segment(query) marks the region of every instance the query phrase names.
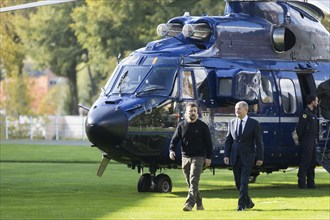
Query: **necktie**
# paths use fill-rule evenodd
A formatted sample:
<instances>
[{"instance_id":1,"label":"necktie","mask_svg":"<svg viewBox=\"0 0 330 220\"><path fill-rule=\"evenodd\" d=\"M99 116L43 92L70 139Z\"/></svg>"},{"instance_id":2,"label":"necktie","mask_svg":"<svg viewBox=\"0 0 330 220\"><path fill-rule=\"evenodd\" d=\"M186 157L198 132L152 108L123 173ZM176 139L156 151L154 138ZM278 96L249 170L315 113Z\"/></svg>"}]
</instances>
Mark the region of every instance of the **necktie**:
<instances>
[{"instance_id":1,"label":"necktie","mask_svg":"<svg viewBox=\"0 0 330 220\"><path fill-rule=\"evenodd\" d=\"M238 133L238 137L241 137L242 133L242 126L243 128L242 124L243 120L240 120L239 129Z\"/></svg>"}]
</instances>

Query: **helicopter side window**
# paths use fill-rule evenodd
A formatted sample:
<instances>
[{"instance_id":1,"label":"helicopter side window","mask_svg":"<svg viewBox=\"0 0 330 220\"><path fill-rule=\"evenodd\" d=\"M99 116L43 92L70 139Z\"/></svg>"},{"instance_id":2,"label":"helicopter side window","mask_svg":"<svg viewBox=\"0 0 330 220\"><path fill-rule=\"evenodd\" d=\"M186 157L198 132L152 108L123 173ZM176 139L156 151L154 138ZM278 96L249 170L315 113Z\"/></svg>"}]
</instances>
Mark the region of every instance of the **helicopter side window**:
<instances>
[{"instance_id":1,"label":"helicopter side window","mask_svg":"<svg viewBox=\"0 0 330 220\"><path fill-rule=\"evenodd\" d=\"M204 100L208 100L210 97L209 87L207 79L207 72L203 69L195 69L194 72L195 76L196 86L197 90L198 98Z\"/></svg>"},{"instance_id":2,"label":"helicopter side window","mask_svg":"<svg viewBox=\"0 0 330 220\"><path fill-rule=\"evenodd\" d=\"M193 82L192 79L192 72L190 71L184 71L183 74L183 87L182 85L183 91L183 98L194 98Z\"/></svg>"},{"instance_id":3,"label":"helicopter side window","mask_svg":"<svg viewBox=\"0 0 330 220\"><path fill-rule=\"evenodd\" d=\"M293 82L289 79L281 79L280 82L281 94L283 110L286 113L293 113L295 112L297 108L296 103L295 88Z\"/></svg>"},{"instance_id":4,"label":"helicopter side window","mask_svg":"<svg viewBox=\"0 0 330 220\"><path fill-rule=\"evenodd\" d=\"M231 97L232 95L232 79L230 78L223 78L219 80L219 88L218 95L220 96L227 97Z\"/></svg>"},{"instance_id":5,"label":"helicopter side window","mask_svg":"<svg viewBox=\"0 0 330 220\"><path fill-rule=\"evenodd\" d=\"M269 78L263 78L261 79L261 83L262 89L260 91L261 101L264 103L272 103L273 101L273 95L272 86L270 81Z\"/></svg>"}]
</instances>

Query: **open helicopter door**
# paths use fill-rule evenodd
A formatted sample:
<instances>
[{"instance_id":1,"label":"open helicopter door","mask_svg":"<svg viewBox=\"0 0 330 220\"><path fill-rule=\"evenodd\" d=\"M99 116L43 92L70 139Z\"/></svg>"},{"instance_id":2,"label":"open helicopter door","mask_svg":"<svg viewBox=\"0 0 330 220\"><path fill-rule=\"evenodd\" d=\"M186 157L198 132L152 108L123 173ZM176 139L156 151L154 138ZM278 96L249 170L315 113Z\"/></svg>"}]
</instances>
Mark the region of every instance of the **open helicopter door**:
<instances>
[{"instance_id":1,"label":"open helicopter door","mask_svg":"<svg viewBox=\"0 0 330 220\"><path fill-rule=\"evenodd\" d=\"M319 142L316 149L316 158L317 162L321 165L330 173L330 153L328 141L329 137L329 126L330 122L327 114L327 110L324 111L324 101L322 104L322 99L327 103L328 99L322 95L325 94L330 93L330 87L328 91L320 92L320 90L325 83L321 84L317 90L316 88L315 81L312 72L297 72L298 77L299 81L302 98L302 102L303 104L302 109L306 108L307 103L306 102L306 98L308 94L314 94L319 96L320 101L322 109L319 108L317 112L317 116L319 119ZM327 88L325 85L324 88Z\"/></svg>"},{"instance_id":2,"label":"open helicopter door","mask_svg":"<svg viewBox=\"0 0 330 220\"><path fill-rule=\"evenodd\" d=\"M299 81L302 99L302 109L306 108L307 104L306 102L306 98L308 94L314 94L318 96L319 100L319 108L317 112L317 116L319 119L319 141L316 150L316 158L317 162L321 165L330 173L330 145L329 141L330 125L330 107L328 103L330 99L330 81L321 83L316 89L315 81L312 71L305 71L303 72L297 72L297 74Z\"/></svg>"},{"instance_id":3,"label":"open helicopter door","mask_svg":"<svg viewBox=\"0 0 330 220\"><path fill-rule=\"evenodd\" d=\"M302 100L302 105L303 103L302 109L304 109L307 105L306 101L306 97L310 94L316 94L316 89L314 77L313 78L312 72L307 73L305 72L297 72L300 88Z\"/></svg>"},{"instance_id":4,"label":"open helicopter door","mask_svg":"<svg viewBox=\"0 0 330 220\"><path fill-rule=\"evenodd\" d=\"M317 88L317 95L320 101L320 108L321 114L324 118L322 123L321 124L321 132L319 144L318 143L316 156L317 158L317 162L321 165L330 173L330 79L327 80L319 84Z\"/></svg>"}]
</instances>

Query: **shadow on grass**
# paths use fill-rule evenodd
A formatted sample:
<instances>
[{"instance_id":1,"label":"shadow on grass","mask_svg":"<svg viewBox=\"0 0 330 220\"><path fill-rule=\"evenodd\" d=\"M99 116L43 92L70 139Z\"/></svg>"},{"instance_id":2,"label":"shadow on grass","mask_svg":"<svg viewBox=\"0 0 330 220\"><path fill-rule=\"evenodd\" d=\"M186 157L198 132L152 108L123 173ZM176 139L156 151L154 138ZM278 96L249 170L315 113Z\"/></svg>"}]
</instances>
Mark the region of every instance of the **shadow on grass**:
<instances>
[{"instance_id":1,"label":"shadow on grass","mask_svg":"<svg viewBox=\"0 0 330 220\"><path fill-rule=\"evenodd\" d=\"M279 197L288 198L311 197L320 197L329 196L329 184L318 184L316 189L300 189L294 184L285 184L276 183L272 184L268 184L264 186L258 186L254 187L249 185L249 194L254 198L274 198ZM201 193L204 198L238 198L238 192L235 187L226 186L222 188L220 184L218 188L208 189L207 190L201 189ZM171 193L180 197L186 197L188 191L179 191Z\"/></svg>"},{"instance_id":2,"label":"shadow on grass","mask_svg":"<svg viewBox=\"0 0 330 220\"><path fill-rule=\"evenodd\" d=\"M291 212L298 211L298 212L302 211L315 212L329 211L329 209L310 209L306 210L305 208L298 209L292 208L294 209L285 209L281 208L277 209L258 209L252 208L254 209L244 210L243 214L245 212ZM226 211L230 212L231 211L237 213L237 210L235 209L223 209L222 207L221 211L225 212ZM219 210L206 210L209 212L213 212L211 211L218 212L219 212ZM310 219L312 219L311 217Z\"/></svg>"}]
</instances>

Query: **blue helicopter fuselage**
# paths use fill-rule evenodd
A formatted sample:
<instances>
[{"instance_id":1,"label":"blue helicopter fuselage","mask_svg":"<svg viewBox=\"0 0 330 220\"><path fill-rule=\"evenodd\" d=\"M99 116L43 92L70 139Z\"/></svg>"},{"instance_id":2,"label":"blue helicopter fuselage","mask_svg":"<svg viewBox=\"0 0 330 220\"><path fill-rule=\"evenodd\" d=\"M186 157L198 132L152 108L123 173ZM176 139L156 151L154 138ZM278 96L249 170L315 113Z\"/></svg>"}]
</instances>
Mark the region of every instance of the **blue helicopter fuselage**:
<instances>
[{"instance_id":1,"label":"blue helicopter fuselage","mask_svg":"<svg viewBox=\"0 0 330 220\"><path fill-rule=\"evenodd\" d=\"M330 51L329 34L316 18L297 6L282 2L231 2L226 6L226 16L203 16L199 17L185 16L174 18L159 28L164 35L163 39L148 43L145 47L135 51L118 65L98 99L90 109L86 122L86 132L90 141L108 157L132 167L140 167L171 168L180 165L180 147L177 148L178 159L174 162L169 159L169 143L179 121L184 120L185 105L189 102L197 102L200 109L200 119L206 122L210 127L214 149L211 166L215 168L226 167L223 162L224 142L227 133L229 120L235 117L234 104L242 99L249 104L249 116L258 120L261 125L264 144L264 164L260 171L270 172L299 164L299 149L295 129L300 112L306 107L305 98L308 94L316 93L317 87L323 82L330 79ZM326 142L329 125L320 119L319 140L320 146Z\"/></svg>"}]
</instances>

